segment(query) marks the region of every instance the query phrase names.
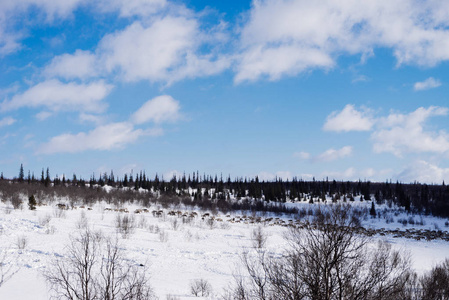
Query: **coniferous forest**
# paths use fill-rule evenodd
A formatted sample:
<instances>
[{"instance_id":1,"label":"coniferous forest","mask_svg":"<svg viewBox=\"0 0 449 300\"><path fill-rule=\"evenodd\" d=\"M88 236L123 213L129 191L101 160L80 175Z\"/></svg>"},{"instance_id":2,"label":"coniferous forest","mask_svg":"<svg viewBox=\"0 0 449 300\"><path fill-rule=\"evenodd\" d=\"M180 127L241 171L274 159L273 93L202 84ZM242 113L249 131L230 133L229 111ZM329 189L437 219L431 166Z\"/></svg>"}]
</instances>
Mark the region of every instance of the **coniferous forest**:
<instances>
[{"instance_id":1,"label":"coniferous forest","mask_svg":"<svg viewBox=\"0 0 449 300\"><path fill-rule=\"evenodd\" d=\"M28 171L26 176L21 164L18 177L6 178L1 173L0 180L0 187L4 199L11 199L13 204L19 193L33 195L38 199L49 195L65 196L75 202L81 200L87 204L102 200L115 201L128 201L132 199L144 203L157 202L163 205L181 203L185 205L197 206L204 209L213 209L222 211L241 210L264 211L295 213L297 208L285 206L285 202L299 202L319 203L331 198L333 202L349 202L360 196L361 201L373 201L376 205L386 204L391 207L394 205L402 208L409 212L440 217L449 217L449 187L445 183L439 184L404 183L387 181L383 182L357 181L339 181L328 179L308 181L294 177L291 181L280 178L270 181L259 180L257 176L253 178L243 177L232 178L229 176L200 174L198 171L166 179L156 174L152 179L143 171L124 175L123 177L115 176L113 171L97 176L93 175L87 180L74 174L70 179L65 176L51 176L49 168L43 169L39 177ZM114 187L109 192L105 192L104 186Z\"/></svg>"}]
</instances>

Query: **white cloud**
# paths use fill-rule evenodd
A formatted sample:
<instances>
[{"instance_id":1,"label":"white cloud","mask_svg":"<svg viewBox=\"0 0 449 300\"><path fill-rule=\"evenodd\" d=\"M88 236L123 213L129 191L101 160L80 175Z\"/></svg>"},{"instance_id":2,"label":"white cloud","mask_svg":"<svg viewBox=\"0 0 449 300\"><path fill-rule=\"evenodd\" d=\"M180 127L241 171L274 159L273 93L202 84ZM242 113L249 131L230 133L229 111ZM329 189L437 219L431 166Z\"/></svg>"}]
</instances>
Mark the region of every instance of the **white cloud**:
<instances>
[{"instance_id":1,"label":"white cloud","mask_svg":"<svg viewBox=\"0 0 449 300\"><path fill-rule=\"evenodd\" d=\"M27 19L27 22L23 22L24 15L32 7L38 11L33 13L33 16L41 22L43 18L47 23L51 23L56 19L65 19L71 17L74 10L82 4L87 2L87 0L66 0L62 1L52 0L16 0L12 1L0 1L0 56L6 55L14 52L21 48L20 40L24 38L25 34L17 31L16 26L19 21L21 26L26 26L32 24L33 22Z\"/></svg>"},{"instance_id":2,"label":"white cloud","mask_svg":"<svg viewBox=\"0 0 449 300\"><path fill-rule=\"evenodd\" d=\"M421 82L416 82L414 85L414 89L415 91L419 91L426 90L439 87L440 85L441 87L441 82L437 79L432 78L434 77L429 77L429 78Z\"/></svg>"},{"instance_id":3,"label":"white cloud","mask_svg":"<svg viewBox=\"0 0 449 300\"><path fill-rule=\"evenodd\" d=\"M350 146L346 146L336 150L332 148L327 150L313 159L313 160L321 162L327 162L332 161L346 157L351 155L352 153L352 147Z\"/></svg>"},{"instance_id":4,"label":"white cloud","mask_svg":"<svg viewBox=\"0 0 449 300\"><path fill-rule=\"evenodd\" d=\"M265 76L274 81L285 75L294 75L314 68L327 69L335 65L336 59L340 54L361 55L362 59L372 55L376 47L390 48L397 60L398 65L407 64L425 66L433 66L443 61L449 60L449 17L449 9L445 0L426 1L414 0L388 1L363 1L351 0L339 1L275 0L254 0L248 19L241 31L241 46L235 82L252 81Z\"/></svg>"},{"instance_id":5,"label":"white cloud","mask_svg":"<svg viewBox=\"0 0 449 300\"><path fill-rule=\"evenodd\" d=\"M121 17L144 16L148 16L153 14L157 12L163 8L168 4L166 0L129 0L125 1L121 0L99 0L98 5L101 10L105 12L118 11Z\"/></svg>"},{"instance_id":6,"label":"white cloud","mask_svg":"<svg viewBox=\"0 0 449 300\"><path fill-rule=\"evenodd\" d=\"M5 111L17 109L24 107L44 107L51 111L72 111L99 112L104 111L106 104L101 101L109 94L113 86L101 81L94 82L87 84L67 83L63 83L57 80L51 79L33 86L23 93L15 95L9 100L3 101L0 105L1 110Z\"/></svg>"},{"instance_id":7,"label":"white cloud","mask_svg":"<svg viewBox=\"0 0 449 300\"><path fill-rule=\"evenodd\" d=\"M192 18L167 16L163 18L158 18L148 27L138 21L135 22L123 30L112 34L106 35L99 44L99 59L108 72L117 71L121 78L126 81L148 80L152 82L164 82L168 84L187 77L197 77L216 74L222 71L229 66L229 61L225 58L214 59L212 55L202 55L198 54L200 46L204 44L205 38L199 28L198 21Z\"/></svg>"},{"instance_id":8,"label":"white cloud","mask_svg":"<svg viewBox=\"0 0 449 300\"><path fill-rule=\"evenodd\" d=\"M16 121L17 120L11 117L4 117L4 118L0 120L0 127L9 126L15 123Z\"/></svg>"},{"instance_id":9,"label":"white cloud","mask_svg":"<svg viewBox=\"0 0 449 300\"><path fill-rule=\"evenodd\" d=\"M175 175L177 177L177 179L182 178L182 177L184 173L181 172L176 170L173 170L163 173L163 178L167 181L171 180Z\"/></svg>"},{"instance_id":10,"label":"white cloud","mask_svg":"<svg viewBox=\"0 0 449 300\"><path fill-rule=\"evenodd\" d=\"M307 152L297 152L292 155L295 157L297 157L303 160L307 160L311 158L311 154Z\"/></svg>"},{"instance_id":11,"label":"white cloud","mask_svg":"<svg viewBox=\"0 0 449 300\"><path fill-rule=\"evenodd\" d=\"M443 168L431 163L422 160L418 160L407 167L401 172L397 176L397 180L404 182L412 182L417 181L423 183L436 184L440 184L444 181L447 183L449 180L449 168Z\"/></svg>"},{"instance_id":12,"label":"white cloud","mask_svg":"<svg viewBox=\"0 0 449 300\"><path fill-rule=\"evenodd\" d=\"M399 157L405 152L412 152L419 153L423 152L444 153L449 152L449 135L445 130L435 131L431 131L424 128L429 118L436 116L447 116L449 112L448 108L432 106L425 108L421 107L408 114L395 113L391 113L385 117L374 117L369 110L361 111L357 111L353 106L348 104L341 112L334 112L329 115L322 129L329 131L372 131L371 136L373 143L373 150L378 153L389 152ZM337 152L330 151L329 153L324 152L322 158L330 157Z\"/></svg>"},{"instance_id":13,"label":"white cloud","mask_svg":"<svg viewBox=\"0 0 449 300\"><path fill-rule=\"evenodd\" d=\"M299 158L303 160L309 160L313 162L325 162L334 161L351 155L352 153L353 148L350 146L345 146L339 149L335 149L331 148L316 156L312 156L310 153L306 152L299 152L294 154L293 156Z\"/></svg>"},{"instance_id":14,"label":"white cloud","mask_svg":"<svg viewBox=\"0 0 449 300\"><path fill-rule=\"evenodd\" d=\"M180 108L179 102L174 99L168 95L163 95L154 98L150 100L145 103L133 114L132 119L134 123L139 124L150 122L159 123L169 121L176 121L181 117L179 112Z\"/></svg>"},{"instance_id":15,"label":"white cloud","mask_svg":"<svg viewBox=\"0 0 449 300\"><path fill-rule=\"evenodd\" d=\"M135 129L131 123L123 122L119 123L113 123L101 126L98 127L86 133L84 131L77 134L70 134L68 133L53 137L46 143L40 146L37 152L39 154L70 153L76 153L88 150L109 150L122 148L126 145L136 141L143 136L157 136L163 133L161 129L148 129L150 130Z\"/></svg>"},{"instance_id":16,"label":"white cloud","mask_svg":"<svg viewBox=\"0 0 449 300\"><path fill-rule=\"evenodd\" d=\"M65 54L55 57L51 62L44 70L44 74L49 77L61 77L67 79L73 79L77 78L84 79L96 77L98 74L98 66L96 66L96 56L88 51L77 50L73 55L69 54Z\"/></svg>"},{"instance_id":17,"label":"white cloud","mask_svg":"<svg viewBox=\"0 0 449 300\"><path fill-rule=\"evenodd\" d=\"M356 169L351 167L343 171L325 171L321 174L323 178L325 177L329 177L330 179L343 180L354 180L359 178L357 178L357 174Z\"/></svg>"},{"instance_id":18,"label":"white cloud","mask_svg":"<svg viewBox=\"0 0 449 300\"><path fill-rule=\"evenodd\" d=\"M276 179L276 178L284 180L291 180L293 177L290 171L277 171L276 173L272 173L264 171L257 174L259 181L272 181Z\"/></svg>"},{"instance_id":19,"label":"white cloud","mask_svg":"<svg viewBox=\"0 0 449 300\"><path fill-rule=\"evenodd\" d=\"M53 113L47 111L43 111L38 113L34 116L40 121L43 121L47 119L53 115Z\"/></svg>"},{"instance_id":20,"label":"white cloud","mask_svg":"<svg viewBox=\"0 0 449 300\"><path fill-rule=\"evenodd\" d=\"M374 125L374 121L369 110L360 111L356 110L353 105L349 104L340 112L336 111L332 112L327 118L323 128L326 131L335 131L339 132L344 131L346 132L351 131L367 131L371 130L372 126Z\"/></svg>"},{"instance_id":21,"label":"white cloud","mask_svg":"<svg viewBox=\"0 0 449 300\"><path fill-rule=\"evenodd\" d=\"M403 152L414 152L418 153L423 152L443 153L449 151L449 135L444 131L434 132L425 130L424 125L429 118L435 116L447 116L449 111L447 108L432 106L426 109L422 107L408 114L397 114L393 113L385 118L379 118L377 122L378 128L372 133L371 138L374 143L373 147L375 152L390 152L400 157Z\"/></svg>"}]
</instances>

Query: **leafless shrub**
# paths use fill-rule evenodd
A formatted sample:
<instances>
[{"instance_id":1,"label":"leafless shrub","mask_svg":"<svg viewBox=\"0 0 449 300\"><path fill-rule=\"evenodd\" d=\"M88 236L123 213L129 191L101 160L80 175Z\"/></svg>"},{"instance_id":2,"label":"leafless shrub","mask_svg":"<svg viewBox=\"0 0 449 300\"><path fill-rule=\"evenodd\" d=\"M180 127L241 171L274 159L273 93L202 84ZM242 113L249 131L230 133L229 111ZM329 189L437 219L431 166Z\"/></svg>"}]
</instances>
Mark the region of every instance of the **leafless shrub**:
<instances>
[{"instance_id":1,"label":"leafless shrub","mask_svg":"<svg viewBox=\"0 0 449 300\"><path fill-rule=\"evenodd\" d=\"M55 207L53 210L53 216L57 218L65 218L66 216L66 214L65 209L59 207Z\"/></svg>"},{"instance_id":2,"label":"leafless shrub","mask_svg":"<svg viewBox=\"0 0 449 300\"><path fill-rule=\"evenodd\" d=\"M423 275L420 279L421 288L422 292L421 298L424 300L445 300L449 299L449 259L447 259L441 264L436 266L427 274Z\"/></svg>"},{"instance_id":3,"label":"leafless shrub","mask_svg":"<svg viewBox=\"0 0 449 300\"><path fill-rule=\"evenodd\" d=\"M40 226L43 227L47 227L49 225L52 218L51 215L47 214L45 216L41 217L39 217L38 221Z\"/></svg>"},{"instance_id":4,"label":"leafless shrub","mask_svg":"<svg viewBox=\"0 0 449 300\"><path fill-rule=\"evenodd\" d=\"M84 210L82 210L79 218L76 224L76 227L79 229L84 229L88 228L89 224L89 222L86 216L86 214Z\"/></svg>"},{"instance_id":5,"label":"leafless shrub","mask_svg":"<svg viewBox=\"0 0 449 300\"><path fill-rule=\"evenodd\" d=\"M263 230L264 229L260 226L259 226L252 230L251 235L252 244L254 248L260 249L264 247L266 243L267 239L267 236Z\"/></svg>"},{"instance_id":6,"label":"leafless shrub","mask_svg":"<svg viewBox=\"0 0 449 300\"><path fill-rule=\"evenodd\" d=\"M220 229L224 229L227 230L231 228L231 225L229 223L225 222L221 222L220 225Z\"/></svg>"},{"instance_id":7,"label":"leafless shrub","mask_svg":"<svg viewBox=\"0 0 449 300\"><path fill-rule=\"evenodd\" d=\"M147 224L147 220L145 216L143 215L142 214L139 218L138 224L137 226L142 229L145 228L146 228Z\"/></svg>"},{"instance_id":8,"label":"leafless shrub","mask_svg":"<svg viewBox=\"0 0 449 300\"><path fill-rule=\"evenodd\" d=\"M18 193L14 193L11 197L10 201L14 209L22 209L23 207L23 202L19 194Z\"/></svg>"},{"instance_id":9,"label":"leafless shrub","mask_svg":"<svg viewBox=\"0 0 449 300\"><path fill-rule=\"evenodd\" d=\"M214 229L216 225L216 222L214 218L207 218L206 221L207 226L211 229Z\"/></svg>"},{"instance_id":10,"label":"leafless shrub","mask_svg":"<svg viewBox=\"0 0 449 300\"><path fill-rule=\"evenodd\" d=\"M11 213L13 209L14 208L12 208L9 206L5 207L4 210L5 214L10 215L8 214L12 214Z\"/></svg>"},{"instance_id":11,"label":"leafless shrub","mask_svg":"<svg viewBox=\"0 0 449 300\"><path fill-rule=\"evenodd\" d=\"M21 250L25 249L28 244L28 238L26 236L22 235L17 237L16 244L17 248Z\"/></svg>"},{"instance_id":12,"label":"leafless shrub","mask_svg":"<svg viewBox=\"0 0 449 300\"><path fill-rule=\"evenodd\" d=\"M165 232L165 230L160 230L159 233L159 238L160 242L163 242L164 243L168 241L168 234L169 233Z\"/></svg>"},{"instance_id":13,"label":"leafless shrub","mask_svg":"<svg viewBox=\"0 0 449 300\"><path fill-rule=\"evenodd\" d=\"M180 221L179 223L178 218L172 218L170 222L171 224L171 228L175 231L177 231L178 230L180 226Z\"/></svg>"},{"instance_id":14,"label":"leafless shrub","mask_svg":"<svg viewBox=\"0 0 449 300\"><path fill-rule=\"evenodd\" d=\"M0 287L7 281L13 277L19 270L17 266L12 263L15 260L13 256L6 251L8 250L4 250L0 252Z\"/></svg>"},{"instance_id":15,"label":"leafless shrub","mask_svg":"<svg viewBox=\"0 0 449 300\"><path fill-rule=\"evenodd\" d=\"M135 230L136 225L135 224L135 219L133 215L124 214L122 217L119 213L116 217L115 221L115 225L117 230L117 232L121 234L124 239L128 238Z\"/></svg>"},{"instance_id":16,"label":"leafless shrub","mask_svg":"<svg viewBox=\"0 0 449 300\"><path fill-rule=\"evenodd\" d=\"M190 230L187 230L184 235L187 241L190 242L192 240L193 236L193 235Z\"/></svg>"},{"instance_id":17,"label":"leafless shrub","mask_svg":"<svg viewBox=\"0 0 449 300\"><path fill-rule=\"evenodd\" d=\"M196 279L191 282L190 287L191 294L197 297L201 296L202 297L207 297L211 295L212 291L212 287L210 283L207 280L203 279Z\"/></svg>"},{"instance_id":18,"label":"leafless shrub","mask_svg":"<svg viewBox=\"0 0 449 300\"><path fill-rule=\"evenodd\" d=\"M129 300L134 299L141 300L154 298L152 290L149 284L147 273L147 268L143 265L137 265L126 260L124 253L117 240L108 239L87 229L80 232L78 236L71 237L71 242L68 246L66 255L61 258L55 258L50 268L43 274L51 289L57 299L77 299L82 300L105 299L118 299Z\"/></svg>"},{"instance_id":19,"label":"leafless shrub","mask_svg":"<svg viewBox=\"0 0 449 300\"><path fill-rule=\"evenodd\" d=\"M180 299L179 297L174 295L169 294L167 295L166 296L166 300L180 300Z\"/></svg>"},{"instance_id":20,"label":"leafless shrub","mask_svg":"<svg viewBox=\"0 0 449 300\"><path fill-rule=\"evenodd\" d=\"M318 218L316 223L306 225L304 230L292 228L287 237L290 247L286 249L281 258L270 257L263 251L258 251L255 257L248 254L243 255L242 259L244 268L249 275L249 280L237 276L232 292L234 299L318 299L326 300L337 299L403 299L404 290L413 274L410 267L410 260L398 252L391 250L391 246L385 242L379 242L377 247L369 248L369 238L355 234L354 227L358 222L349 207L337 205L327 210L321 210L322 217Z\"/></svg>"}]
</instances>

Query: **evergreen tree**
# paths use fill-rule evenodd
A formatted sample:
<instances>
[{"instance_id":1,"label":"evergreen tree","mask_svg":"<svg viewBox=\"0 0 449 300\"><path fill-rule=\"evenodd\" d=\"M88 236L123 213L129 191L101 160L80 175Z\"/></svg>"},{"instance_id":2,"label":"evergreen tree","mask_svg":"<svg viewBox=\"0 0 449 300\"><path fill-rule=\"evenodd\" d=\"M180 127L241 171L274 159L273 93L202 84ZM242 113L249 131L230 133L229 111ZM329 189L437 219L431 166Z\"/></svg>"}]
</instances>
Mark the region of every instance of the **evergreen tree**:
<instances>
[{"instance_id":1,"label":"evergreen tree","mask_svg":"<svg viewBox=\"0 0 449 300\"><path fill-rule=\"evenodd\" d=\"M50 185L51 181L50 177L49 168L47 167L45 182L45 186L48 187Z\"/></svg>"},{"instance_id":2,"label":"evergreen tree","mask_svg":"<svg viewBox=\"0 0 449 300\"><path fill-rule=\"evenodd\" d=\"M34 195L31 195L29 198L28 205L30 210L35 210L36 208L37 203L35 198Z\"/></svg>"},{"instance_id":3,"label":"evergreen tree","mask_svg":"<svg viewBox=\"0 0 449 300\"><path fill-rule=\"evenodd\" d=\"M376 215L375 205L373 201L371 207L370 211L370 215L373 217L377 216Z\"/></svg>"},{"instance_id":4,"label":"evergreen tree","mask_svg":"<svg viewBox=\"0 0 449 300\"><path fill-rule=\"evenodd\" d=\"M24 180L24 173L23 164L21 164L20 167L19 176L18 180L20 181L18 182L23 182Z\"/></svg>"}]
</instances>

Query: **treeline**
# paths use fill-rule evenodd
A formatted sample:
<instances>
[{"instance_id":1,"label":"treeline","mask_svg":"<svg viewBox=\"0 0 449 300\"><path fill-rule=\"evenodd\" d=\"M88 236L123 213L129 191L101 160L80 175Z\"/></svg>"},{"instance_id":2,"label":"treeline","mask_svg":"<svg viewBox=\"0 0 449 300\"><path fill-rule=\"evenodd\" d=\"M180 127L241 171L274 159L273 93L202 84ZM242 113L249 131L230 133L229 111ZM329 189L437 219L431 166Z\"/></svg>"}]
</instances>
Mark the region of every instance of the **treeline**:
<instances>
[{"instance_id":1,"label":"treeline","mask_svg":"<svg viewBox=\"0 0 449 300\"><path fill-rule=\"evenodd\" d=\"M144 170L137 173L126 174L122 177L115 176L113 170L109 174L105 173L97 177L93 174L88 181L74 174L71 178L56 175L52 179L49 169L43 169L39 178L29 171L26 176L21 164L18 178L6 179L1 173L0 180L55 188L62 187L101 187L107 185L115 188L114 190L121 191L117 195L113 194L104 197L111 197L146 198L141 200L146 202L161 198L165 202L181 202L206 208L214 207L223 210L229 210L243 208L259 210L280 208L287 209L282 204L286 202L306 201L310 203L323 202L330 198L334 202L349 202L358 197L363 201L373 201L378 205L386 203L391 206L396 205L404 208L409 212L427 214L443 217L449 217L449 188L444 182L440 185L429 185L416 182L411 184L387 181L382 183L363 181L312 180L308 181L294 177L292 180L284 180L280 178L270 181L259 180L257 176L253 178L243 177L235 178L202 174L196 172L173 177L167 180L157 174L151 179ZM77 188L78 195L91 200L96 197L91 195L88 191L82 192ZM151 193L136 193L132 191L148 191Z\"/></svg>"}]
</instances>

